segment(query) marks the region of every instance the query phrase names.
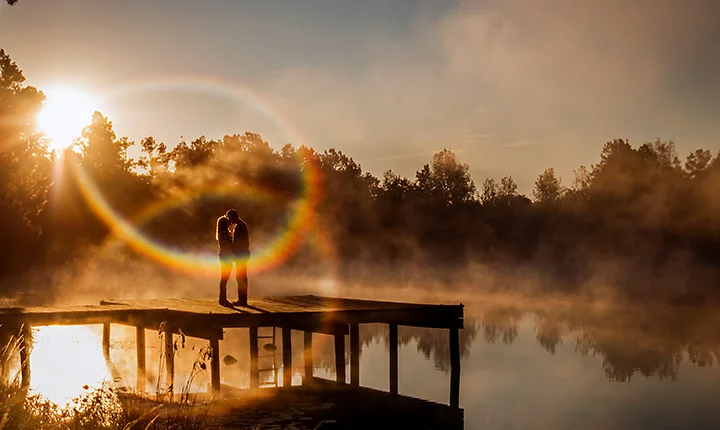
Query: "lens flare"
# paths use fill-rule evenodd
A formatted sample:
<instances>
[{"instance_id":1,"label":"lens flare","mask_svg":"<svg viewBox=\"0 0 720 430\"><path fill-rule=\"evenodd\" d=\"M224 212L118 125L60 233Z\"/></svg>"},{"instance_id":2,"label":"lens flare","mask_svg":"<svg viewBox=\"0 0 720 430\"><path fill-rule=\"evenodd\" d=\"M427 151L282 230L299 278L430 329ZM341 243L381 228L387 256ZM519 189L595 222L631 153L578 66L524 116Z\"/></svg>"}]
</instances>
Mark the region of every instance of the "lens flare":
<instances>
[{"instance_id":1,"label":"lens flare","mask_svg":"<svg viewBox=\"0 0 720 430\"><path fill-rule=\"evenodd\" d=\"M172 247L148 236L141 231L141 227L152 220L160 218L173 209L181 208L191 202L214 197L233 195L241 195L248 196L251 191L255 198L263 200L278 199L282 197L270 190L255 186L233 184L225 186L203 187L194 189L152 204L131 220L126 219L108 203L90 176L78 164L73 164L73 170L83 196L93 211L111 230L115 237L127 244L135 251L168 267L181 271L216 276L218 268L218 259L215 252L205 251L194 252ZM258 246L251 243L252 256L248 263L248 270L252 273L260 273L278 266L288 259L298 248L313 229L316 208L321 195L317 169L311 164L306 164L303 175L303 189L300 197L289 204L290 210L284 227L280 229L276 235Z\"/></svg>"},{"instance_id":2,"label":"lens flare","mask_svg":"<svg viewBox=\"0 0 720 430\"><path fill-rule=\"evenodd\" d=\"M192 188L149 205L136 217L127 219L111 206L91 177L76 163L72 163L73 172L83 196L93 211L111 230L115 237L128 245L137 252L175 270L212 276L217 276L218 262L216 250L211 251L207 249L196 251L173 247L143 233L141 229L143 225L185 205L204 199L229 195L264 200L289 200L272 189L255 184L235 183L224 185L203 186ZM294 254L308 236L320 230L316 226L316 210L322 196L322 180L319 168L311 157L306 157L301 149L295 152L299 158L301 189L298 197L288 202L289 209L285 224L273 237L259 244L251 242L252 255L248 264L249 273L259 273L277 267ZM207 81L166 81L156 83L149 83L117 90L114 96L134 91L182 88L216 92L252 103L261 112L282 127L289 136L294 136L299 144L304 144L298 133L266 102L246 88L229 86Z\"/></svg>"},{"instance_id":3,"label":"lens flare","mask_svg":"<svg viewBox=\"0 0 720 430\"><path fill-rule=\"evenodd\" d=\"M272 140L276 142L291 142L297 146L305 144L303 133L282 114L275 106L268 95L259 92L250 87L209 77L189 75L146 77L141 80L130 82L114 87L100 95L98 99L103 106L108 106L110 110L117 103L129 98L152 94L156 97L169 93L192 93L211 96L234 103L238 107L245 107L250 108L239 115L238 122L246 120L245 115L251 115L253 119L261 122L261 124L253 123L251 128L261 134L268 132L273 134Z\"/></svg>"}]
</instances>

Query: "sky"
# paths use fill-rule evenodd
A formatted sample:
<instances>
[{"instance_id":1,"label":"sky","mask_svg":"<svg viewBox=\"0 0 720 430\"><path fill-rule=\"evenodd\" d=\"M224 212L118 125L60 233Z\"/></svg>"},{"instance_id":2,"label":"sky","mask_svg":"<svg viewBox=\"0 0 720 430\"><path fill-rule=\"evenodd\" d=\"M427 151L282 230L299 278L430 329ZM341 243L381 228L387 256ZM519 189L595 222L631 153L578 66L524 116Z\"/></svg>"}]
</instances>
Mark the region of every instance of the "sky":
<instances>
[{"instance_id":1,"label":"sky","mask_svg":"<svg viewBox=\"0 0 720 430\"><path fill-rule=\"evenodd\" d=\"M343 150L376 176L388 169L410 177L443 148L454 148L462 162L468 163L478 186L487 177L514 176L522 191L529 192L537 175L550 166L570 185L574 167L596 163L603 143L614 138L628 138L636 145L659 138L676 142L682 159L695 148L720 149L720 2L713 0L299 0L152 0L20 0L14 8L0 4L0 45L19 64L31 84L41 89L59 85L76 87L99 97L102 112L112 119L117 133L137 141L150 134L172 146L182 137L192 139L202 135L212 138L248 131L261 133L276 149L287 143Z\"/></svg>"}]
</instances>

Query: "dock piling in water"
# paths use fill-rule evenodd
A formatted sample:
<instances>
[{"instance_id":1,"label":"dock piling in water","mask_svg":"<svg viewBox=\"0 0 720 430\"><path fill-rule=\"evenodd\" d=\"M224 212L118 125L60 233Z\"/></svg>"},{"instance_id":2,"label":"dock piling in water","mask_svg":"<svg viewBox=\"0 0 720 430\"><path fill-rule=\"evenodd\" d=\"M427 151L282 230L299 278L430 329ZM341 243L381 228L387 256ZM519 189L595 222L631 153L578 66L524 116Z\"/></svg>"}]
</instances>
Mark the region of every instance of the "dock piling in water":
<instances>
[{"instance_id":1,"label":"dock piling in water","mask_svg":"<svg viewBox=\"0 0 720 430\"><path fill-rule=\"evenodd\" d=\"M145 328L138 326L136 329L136 354L137 370L136 387L139 392L144 392L146 388L146 349Z\"/></svg>"},{"instance_id":2,"label":"dock piling in water","mask_svg":"<svg viewBox=\"0 0 720 430\"><path fill-rule=\"evenodd\" d=\"M169 325L166 324L163 331L165 364L166 382L166 386L167 392L171 399L174 394L174 351L173 332Z\"/></svg>"},{"instance_id":3,"label":"dock piling in water","mask_svg":"<svg viewBox=\"0 0 720 430\"><path fill-rule=\"evenodd\" d=\"M32 347L32 327L28 324L23 324L19 341L19 349L21 372L21 386L24 388L29 388L31 375L30 356L31 356L30 351Z\"/></svg>"},{"instance_id":4,"label":"dock piling in water","mask_svg":"<svg viewBox=\"0 0 720 430\"><path fill-rule=\"evenodd\" d=\"M313 296L286 296L251 299L250 305L234 308L222 307L213 299L187 299L105 300L94 306L8 308L0 308L0 324L4 327L17 327L21 333L19 344L23 386L30 386L31 326L103 324L102 344L104 356L110 360L110 324L118 324L135 327L137 343L137 389L143 391L146 387L146 355L145 330L162 327L166 384L169 395L174 392L174 346L173 337L176 333L207 340L213 351L210 369L212 391L220 391L220 363L219 340L223 340L223 330L227 328L248 328L250 344L250 388L259 388L258 349L258 328L263 327L282 327L283 386L292 385L292 353L291 330L304 331L304 382L310 384L313 379L312 337L315 332L333 336L335 350L336 382L346 384L345 349L345 336L350 334L350 388L360 388L360 324L379 323L389 324L389 392L398 395L398 325L444 329L449 329L451 356L450 406L459 407L460 366L459 331L463 326L463 305L434 305L375 301Z\"/></svg>"},{"instance_id":5,"label":"dock piling in water","mask_svg":"<svg viewBox=\"0 0 720 430\"><path fill-rule=\"evenodd\" d=\"M345 384L346 380L345 357L345 334L340 332L334 334L335 361L336 373L336 382Z\"/></svg>"},{"instance_id":6,"label":"dock piling in water","mask_svg":"<svg viewBox=\"0 0 720 430\"><path fill-rule=\"evenodd\" d=\"M292 357L291 334L291 329L288 327L282 327L282 348L283 370L282 374L283 376L283 386L287 387L292 385Z\"/></svg>"},{"instance_id":7,"label":"dock piling in water","mask_svg":"<svg viewBox=\"0 0 720 430\"><path fill-rule=\"evenodd\" d=\"M210 370L211 378L211 389L213 393L219 393L221 388L220 375L220 358L219 339L210 339L210 347L212 351Z\"/></svg>"},{"instance_id":8,"label":"dock piling in water","mask_svg":"<svg viewBox=\"0 0 720 430\"><path fill-rule=\"evenodd\" d=\"M110 361L110 336L111 324L112 323L108 322L103 323L102 341L102 345L103 355L106 361Z\"/></svg>"},{"instance_id":9,"label":"dock piling in water","mask_svg":"<svg viewBox=\"0 0 720 430\"><path fill-rule=\"evenodd\" d=\"M249 327L250 355L250 388L259 388L259 368L258 357L259 353L258 348L258 327L254 325Z\"/></svg>"},{"instance_id":10,"label":"dock piling in water","mask_svg":"<svg viewBox=\"0 0 720 430\"><path fill-rule=\"evenodd\" d=\"M389 324L389 392L396 395L399 393L398 380L398 372L399 368L398 355L398 324Z\"/></svg>"},{"instance_id":11,"label":"dock piling in water","mask_svg":"<svg viewBox=\"0 0 720 430\"><path fill-rule=\"evenodd\" d=\"M310 331L304 331L304 341L303 345L304 347L303 351L304 355L304 384L310 384L312 380L314 372L313 363L313 355L312 349L313 337L313 333Z\"/></svg>"},{"instance_id":12,"label":"dock piling in water","mask_svg":"<svg viewBox=\"0 0 720 430\"><path fill-rule=\"evenodd\" d=\"M459 330L458 328L449 328L449 343L451 363L450 401L450 406L459 407L460 368Z\"/></svg>"},{"instance_id":13,"label":"dock piling in water","mask_svg":"<svg viewBox=\"0 0 720 430\"><path fill-rule=\"evenodd\" d=\"M355 323L350 325L350 343L351 385L357 387L360 385L360 374L359 376L360 368L360 343L359 324Z\"/></svg>"}]
</instances>

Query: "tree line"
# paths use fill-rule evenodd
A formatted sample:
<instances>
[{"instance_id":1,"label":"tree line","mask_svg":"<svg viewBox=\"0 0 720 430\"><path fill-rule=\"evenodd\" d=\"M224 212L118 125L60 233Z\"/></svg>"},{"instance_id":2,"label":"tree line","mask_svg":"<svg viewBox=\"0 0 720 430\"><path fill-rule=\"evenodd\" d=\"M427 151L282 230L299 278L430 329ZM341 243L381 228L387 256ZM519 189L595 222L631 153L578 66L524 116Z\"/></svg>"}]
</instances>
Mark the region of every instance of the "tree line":
<instances>
[{"instance_id":1,"label":"tree line","mask_svg":"<svg viewBox=\"0 0 720 430\"><path fill-rule=\"evenodd\" d=\"M452 285L468 282L469 267L489 267L514 276L529 270L537 276L539 289L577 291L593 283L610 285L621 295L631 297L665 296L680 300L696 300L716 295L720 257L720 155L701 148L680 159L673 141L655 140L635 147L627 139L614 139L603 144L597 164L577 168L569 185L564 185L551 167L539 174L530 197L520 193L512 177L486 178L477 186L468 168L451 149L439 151L409 179L388 169L380 178L366 171L348 155L336 149L321 151L287 144L276 150L258 134L248 132L215 139L199 138L169 146L148 136L137 143L116 135L111 120L97 111L71 149L60 155L50 151L47 138L38 131L34 120L45 98L41 90L25 85L23 73L5 52L0 50L0 244L0 280L43 266L63 265L87 248L100 244L111 235L110 227L93 212L71 172L76 165L82 168L118 214L130 220L152 203L198 189L228 189L167 208L160 219L152 219L142 226L144 233L169 246L181 248L213 247L213 223L229 206L238 208L256 238L271 236L286 225L293 203L307 195L308 174L312 170L320 195L309 221L327 246L324 255L308 242L296 250L285 266L309 268L319 263L330 264L338 278L354 281L376 278L402 282L432 281ZM143 154L133 160L127 153L135 145ZM498 288L514 288L511 282Z\"/></svg>"}]
</instances>

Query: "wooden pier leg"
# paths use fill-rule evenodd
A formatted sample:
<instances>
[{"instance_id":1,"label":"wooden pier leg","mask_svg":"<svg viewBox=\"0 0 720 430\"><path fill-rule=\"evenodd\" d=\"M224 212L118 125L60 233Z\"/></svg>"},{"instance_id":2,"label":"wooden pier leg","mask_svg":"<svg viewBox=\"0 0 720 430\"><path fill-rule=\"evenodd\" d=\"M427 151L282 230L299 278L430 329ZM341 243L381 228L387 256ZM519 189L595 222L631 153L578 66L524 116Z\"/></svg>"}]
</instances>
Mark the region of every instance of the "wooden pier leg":
<instances>
[{"instance_id":1,"label":"wooden pier leg","mask_svg":"<svg viewBox=\"0 0 720 430\"><path fill-rule=\"evenodd\" d=\"M250 388L259 388L258 353L258 326L250 326L249 329L250 355Z\"/></svg>"},{"instance_id":2,"label":"wooden pier leg","mask_svg":"<svg viewBox=\"0 0 720 430\"><path fill-rule=\"evenodd\" d=\"M111 324L109 322L103 323L102 342L103 355L106 361L110 361L110 328Z\"/></svg>"},{"instance_id":3,"label":"wooden pier leg","mask_svg":"<svg viewBox=\"0 0 720 430\"><path fill-rule=\"evenodd\" d=\"M282 337L283 371L283 387L290 387L292 384L292 357L291 334L291 329L288 327L282 327Z\"/></svg>"},{"instance_id":4,"label":"wooden pier leg","mask_svg":"<svg viewBox=\"0 0 720 430\"><path fill-rule=\"evenodd\" d=\"M211 365L210 364L211 382L211 388L214 393L219 393L221 388L220 383L220 360L219 339L210 339L210 346L212 350Z\"/></svg>"},{"instance_id":5,"label":"wooden pier leg","mask_svg":"<svg viewBox=\"0 0 720 430\"><path fill-rule=\"evenodd\" d=\"M391 394L398 394L398 370L399 366L398 361L398 324L390 324L389 327L389 385Z\"/></svg>"},{"instance_id":6,"label":"wooden pier leg","mask_svg":"<svg viewBox=\"0 0 720 430\"><path fill-rule=\"evenodd\" d=\"M459 407L460 374L460 360L459 337L459 328L451 328L449 331L449 337L451 365L450 399L450 407Z\"/></svg>"},{"instance_id":7,"label":"wooden pier leg","mask_svg":"<svg viewBox=\"0 0 720 430\"><path fill-rule=\"evenodd\" d=\"M136 327L136 346L137 368L137 374L136 387L138 391L145 392L147 387L146 380L146 344L145 331L144 327Z\"/></svg>"},{"instance_id":8,"label":"wooden pier leg","mask_svg":"<svg viewBox=\"0 0 720 430\"><path fill-rule=\"evenodd\" d=\"M164 332L164 339L166 379L166 385L168 393L172 399L174 392L174 353L173 334L172 329L167 325Z\"/></svg>"},{"instance_id":9,"label":"wooden pier leg","mask_svg":"<svg viewBox=\"0 0 720 430\"><path fill-rule=\"evenodd\" d=\"M346 383L345 353L345 337L344 333L336 333L334 336L335 358L336 366L336 381L340 383Z\"/></svg>"},{"instance_id":10,"label":"wooden pier leg","mask_svg":"<svg viewBox=\"0 0 720 430\"><path fill-rule=\"evenodd\" d=\"M350 324L350 352L351 374L351 385L358 388L360 384L360 345L359 324Z\"/></svg>"},{"instance_id":11,"label":"wooden pier leg","mask_svg":"<svg viewBox=\"0 0 720 430\"><path fill-rule=\"evenodd\" d=\"M313 333L310 331L304 331L304 364L305 384L310 384L312 380L313 376L313 362L312 349Z\"/></svg>"},{"instance_id":12,"label":"wooden pier leg","mask_svg":"<svg viewBox=\"0 0 720 430\"><path fill-rule=\"evenodd\" d=\"M32 344L32 332L31 328L27 323L22 326L19 342L20 363L21 369L21 386L24 388L29 388L30 384L31 371L30 362L30 351Z\"/></svg>"}]
</instances>

